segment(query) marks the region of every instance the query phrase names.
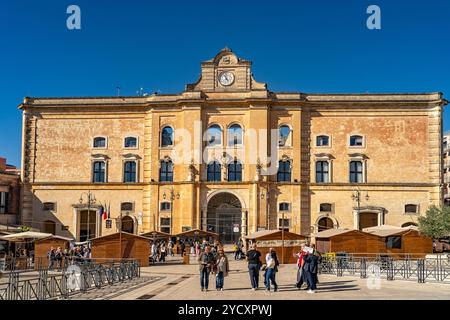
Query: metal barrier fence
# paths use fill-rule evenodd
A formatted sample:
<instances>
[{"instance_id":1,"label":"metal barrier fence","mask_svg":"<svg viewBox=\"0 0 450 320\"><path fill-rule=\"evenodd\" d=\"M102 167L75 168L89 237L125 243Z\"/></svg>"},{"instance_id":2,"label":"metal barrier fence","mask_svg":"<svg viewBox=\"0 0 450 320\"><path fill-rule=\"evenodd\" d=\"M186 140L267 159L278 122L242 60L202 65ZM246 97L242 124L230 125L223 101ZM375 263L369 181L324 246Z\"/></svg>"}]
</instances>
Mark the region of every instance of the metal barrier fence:
<instances>
[{"instance_id":1,"label":"metal barrier fence","mask_svg":"<svg viewBox=\"0 0 450 320\"><path fill-rule=\"evenodd\" d=\"M344 276L358 276L361 278L366 278L370 276L375 272L382 278L389 280L411 280L419 283L432 282L450 283L450 255L444 254L429 258L419 258L406 256L398 258L397 257L377 255L371 256L358 256L352 255L331 257L329 256L324 256L319 266L319 273L324 274L333 274L339 277Z\"/></svg>"},{"instance_id":2,"label":"metal barrier fence","mask_svg":"<svg viewBox=\"0 0 450 320\"><path fill-rule=\"evenodd\" d=\"M14 271L9 273L8 283L0 284L0 300L37 300L60 299L68 299L73 295L87 292L89 290L106 286L140 277L140 266L138 260L122 260L124 261L105 260L98 263L90 260L88 261L84 260L81 264L74 261L71 265L76 267L65 269L61 273L53 274L49 274L49 269L40 268L38 277L27 279L20 279L21 275L23 276L30 273Z\"/></svg>"}]
</instances>

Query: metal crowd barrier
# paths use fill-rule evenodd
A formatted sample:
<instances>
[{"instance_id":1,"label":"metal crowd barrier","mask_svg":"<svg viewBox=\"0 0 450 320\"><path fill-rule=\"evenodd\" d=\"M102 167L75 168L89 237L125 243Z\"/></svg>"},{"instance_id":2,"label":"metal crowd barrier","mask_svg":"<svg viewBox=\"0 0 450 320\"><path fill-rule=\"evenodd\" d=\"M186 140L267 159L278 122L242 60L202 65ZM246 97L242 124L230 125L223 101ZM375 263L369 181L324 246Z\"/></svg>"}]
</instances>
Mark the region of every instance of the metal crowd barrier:
<instances>
[{"instance_id":1,"label":"metal crowd barrier","mask_svg":"<svg viewBox=\"0 0 450 320\"><path fill-rule=\"evenodd\" d=\"M17 271L9 272L8 283L0 283L0 300L38 300L61 299L69 299L72 295L85 293L92 289L106 286L140 277L140 266L138 260L113 260L93 261L91 259L75 262L70 265L77 265L79 272L69 271L72 269L63 269L61 273L49 274L49 268L40 268L38 272L38 277L34 277L29 279L20 279L24 277L30 273Z\"/></svg>"},{"instance_id":2,"label":"metal crowd barrier","mask_svg":"<svg viewBox=\"0 0 450 320\"><path fill-rule=\"evenodd\" d=\"M420 283L431 282L450 283L450 255L446 254L436 255L435 257L427 258L413 257L406 255L402 257L398 257L386 255L364 256L348 254L346 255L338 255L334 256L324 255L319 266L319 273L324 274L333 274L339 277L344 276L358 276L361 278L366 278L370 276L369 272L377 271L381 277L390 281L395 280L411 280Z\"/></svg>"}]
</instances>

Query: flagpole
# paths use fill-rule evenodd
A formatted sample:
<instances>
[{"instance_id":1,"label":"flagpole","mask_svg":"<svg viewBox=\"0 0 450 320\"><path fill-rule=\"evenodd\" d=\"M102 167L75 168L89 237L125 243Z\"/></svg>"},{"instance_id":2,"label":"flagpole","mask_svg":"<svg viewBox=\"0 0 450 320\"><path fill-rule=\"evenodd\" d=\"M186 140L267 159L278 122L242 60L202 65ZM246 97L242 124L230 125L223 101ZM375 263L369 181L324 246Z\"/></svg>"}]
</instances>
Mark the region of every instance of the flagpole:
<instances>
[{"instance_id":1,"label":"flagpole","mask_svg":"<svg viewBox=\"0 0 450 320\"><path fill-rule=\"evenodd\" d=\"M120 211L120 215L119 228L119 257L121 261L122 259L122 251L121 253L122 247L122 211Z\"/></svg>"}]
</instances>

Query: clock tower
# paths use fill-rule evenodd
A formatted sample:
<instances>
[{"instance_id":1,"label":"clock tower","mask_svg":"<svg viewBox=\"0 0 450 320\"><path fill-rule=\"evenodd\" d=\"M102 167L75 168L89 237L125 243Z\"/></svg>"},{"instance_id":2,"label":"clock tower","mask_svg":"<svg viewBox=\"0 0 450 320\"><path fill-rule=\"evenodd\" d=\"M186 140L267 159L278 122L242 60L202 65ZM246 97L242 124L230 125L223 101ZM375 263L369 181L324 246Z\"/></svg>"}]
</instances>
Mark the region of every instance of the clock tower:
<instances>
[{"instance_id":1,"label":"clock tower","mask_svg":"<svg viewBox=\"0 0 450 320\"><path fill-rule=\"evenodd\" d=\"M228 48L224 48L211 60L204 61L201 65L202 71L199 80L195 83L186 85L186 91L220 92L238 92L260 90L267 91L267 84L256 82L253 77L251 70L251 61L246 60L239 58Z\"/></svg>"}]
</instances>

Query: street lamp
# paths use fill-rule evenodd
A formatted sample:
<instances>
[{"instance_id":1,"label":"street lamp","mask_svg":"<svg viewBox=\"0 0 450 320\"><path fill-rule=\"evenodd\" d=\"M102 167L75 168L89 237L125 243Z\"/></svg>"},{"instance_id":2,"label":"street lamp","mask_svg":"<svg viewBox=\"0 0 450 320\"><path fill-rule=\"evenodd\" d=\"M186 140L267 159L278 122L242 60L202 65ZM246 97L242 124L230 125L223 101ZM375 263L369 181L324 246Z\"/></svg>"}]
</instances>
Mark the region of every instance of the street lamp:
<instances>
[{"instance_id":1,"label":"street lamp","mask_svg":"<svg viewBox=\"0 0 450 320\"><path fill-rule=\"evenodd\" d=\"M271 192L273 192L275 191L274 195L274 199L277 199L278 195L276 192L278 190L272 189L270 190L267 191L269 192L264 193L264 191L260 194L261 200L266 200L266 230L270 230L270 205L269 205L271 197Z\"/></svg>"},{"instance_id":2,"label":"street lamp","mask_svg":"<svg viewBox=\"0 0 450 320\"><path fill-rule=\"evenodd\" d=\"M79 201L80 204L83 204L83 196L86 195L87 197L87 206L88 210L87 223L87 237L86 241L89 241L90 235L90 212L91 206L95 204L96 202L95 196L92 194L90 190L89 189L87 193L85 192L81 193Z\"/></svg>"},{"instance_id":3,"label":"street lamp","mask_svg":"<svg viewBox=\"0 0 450 320\"><path fill-rule=\"evenodd\" d=\"M352 197L351 195L352 200L357 201L357 205L358 221L359 221L360 210L361 204L361 196L362 198L361 192L358 188L357 190L353 192ZM367 191L365 197L366 201L369 201L370 198ZM358 228L359 230L359 226L358 224Z\"/></svg>"},{"instance_id":4,"label":"street lamp","mask_svg":"<svg viewBox=\"0 0 450 320\"><path fill-rule=\"evenodd\" d=\"M180 194L179 192L175 193L175 191L173 187L171 187L168 197L165 190L163 194L163 199L166 200L169 196L170 204L170 232L168 233L172 233L173 219L173 203L175 199L180 199Z\"/></svg>"}]
</instances>

